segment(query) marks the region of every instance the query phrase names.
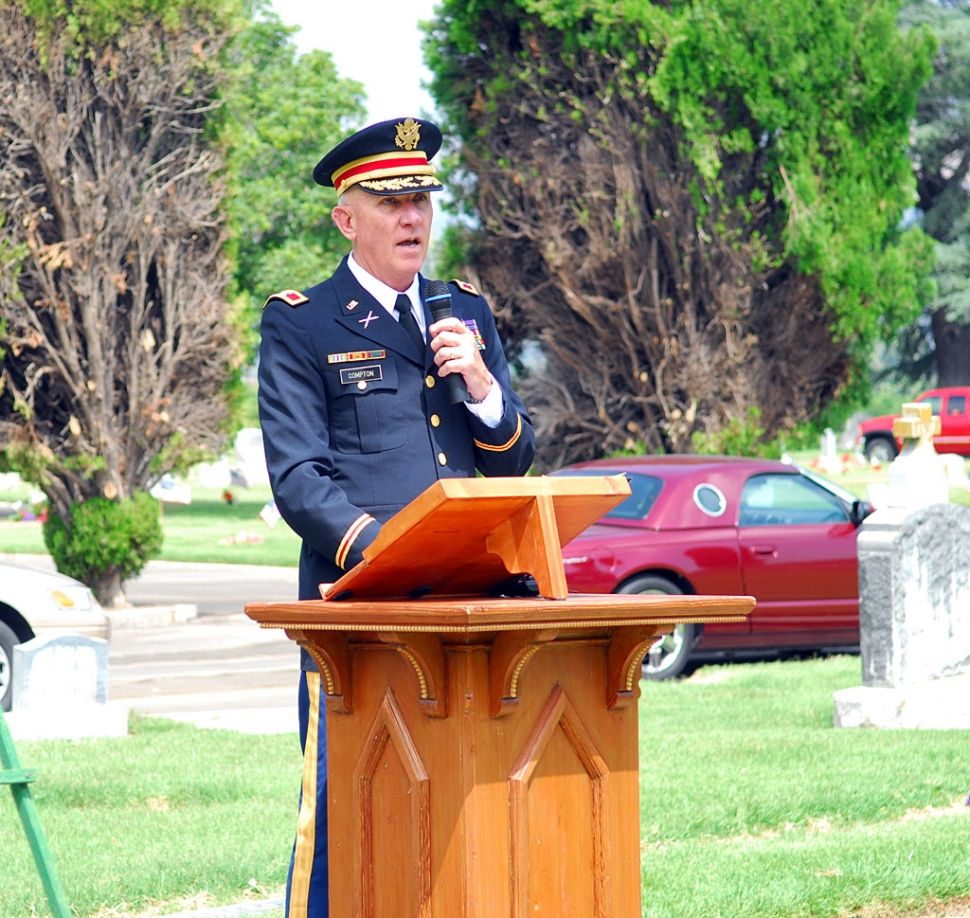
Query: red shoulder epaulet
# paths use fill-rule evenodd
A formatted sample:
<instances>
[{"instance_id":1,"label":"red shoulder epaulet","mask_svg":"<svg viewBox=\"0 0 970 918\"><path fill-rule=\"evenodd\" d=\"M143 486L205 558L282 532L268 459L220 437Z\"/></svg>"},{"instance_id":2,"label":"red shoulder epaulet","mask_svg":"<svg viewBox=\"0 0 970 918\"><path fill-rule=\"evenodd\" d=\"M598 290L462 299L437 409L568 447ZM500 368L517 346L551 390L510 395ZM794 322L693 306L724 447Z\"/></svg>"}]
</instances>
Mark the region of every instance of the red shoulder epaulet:
<instances>
[{"instance_id":1,"label":"red shoulder epaulet","mask_svg":"<svg viewBox=\"0 0 970 918\"><path fill-rule=\"evenodd\" d=\"M292 307L300 306L309 301L308 297L298 291L287 289L271 295L264 304L263 309L270 302L274 300L279 300Z\"/></svg>"},{"instance_id":2,"label":"red shoulder epaulet","mask_svg":"<svg viewBox=\"0 0 970 918\"><path fill-rule=\"evenodd\" d=\"M463 292L476 296L480 295L478 289L470 283L459 279L453 279L452 282L456 284Z\"/></svg>"}]
</instances>

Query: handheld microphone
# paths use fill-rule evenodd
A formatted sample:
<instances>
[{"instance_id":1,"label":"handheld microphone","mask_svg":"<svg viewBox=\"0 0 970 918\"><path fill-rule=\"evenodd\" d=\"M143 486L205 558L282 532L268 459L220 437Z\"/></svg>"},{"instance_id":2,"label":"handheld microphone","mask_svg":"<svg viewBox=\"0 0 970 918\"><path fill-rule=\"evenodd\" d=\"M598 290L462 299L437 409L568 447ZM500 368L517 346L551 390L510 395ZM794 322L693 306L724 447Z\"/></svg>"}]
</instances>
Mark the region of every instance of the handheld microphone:
<instances>
[{"instance_id":1,"label":"handheld microphone","mask_svg":"<svg viewBox=\"0 0 970 918\"><path fill-rule=\"evenodd\" d=\"M439 280L432 280L427 283L425 294L425 301L432 313L432 317L435 322L453 315L451 294L447 284ZM468 400L469 394L463 378L460 373L451 373L446 378L449 388L451 404L458 404Z\"/></svg>"}]
</instances>

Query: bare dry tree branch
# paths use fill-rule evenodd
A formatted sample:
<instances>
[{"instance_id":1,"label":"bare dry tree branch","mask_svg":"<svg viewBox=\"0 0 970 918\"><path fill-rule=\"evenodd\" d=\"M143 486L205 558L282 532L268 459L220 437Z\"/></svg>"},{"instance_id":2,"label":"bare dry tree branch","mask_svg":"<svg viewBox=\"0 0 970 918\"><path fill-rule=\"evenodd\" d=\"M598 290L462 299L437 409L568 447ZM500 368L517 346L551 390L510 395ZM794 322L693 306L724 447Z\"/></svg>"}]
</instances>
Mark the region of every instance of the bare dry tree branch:
<instances>
[{"instance_id":1,"label":"bare dry tree branch","mask_svg":"<svg viewBox=\"0 0 970 918\"><path fill-rule=\"evenodd\" d=\"M66 517L71 505L97 494L129 496L192 457L223 448L228 409L224 393L237 355L228 323L220 156L205 139L206 124L219 100L212 62L226 38L190 21L174 32L152 22L132 29L95 59L78 59L65 52L65 36L55 30L42 65L35 31L17 3L0 5L0 214L0 261L19 247L28 253L21 269L0 273L0 305L5 326L4 356L0 369L0 446L35 457L44 471L44 486L59 516Z\"/></svg>"},{"instance_id":2,"label":"bare dry tree branch","mask_svg":"<svg viewBox=\"0 0 970 918\"><path fill-rule=\"evenodd\" d=\"M699 211L676 129L659 113L645 110L642 97L625 97L615 76L618 63L596 54L572 62L537 49L557 46L542 35L536 42L535 74L495 117L482 113L478 145L464 150L465 166L476 179L475 206L484 228L475 257L475 273L484 281L502 331L514 353L531 342L541 350L520 387L536 422L540 466L546 469L643 443L648 451L689 451L694 432L713 433L760 410L760 423L770 435L808 420L844 381L849 365L845 346L835 344L818 284L785 266L757 267L758 247L775 212L768 202L736 212ZM724 172L737 185L724 190L722 201L744 200L751 196L746 177L759 174L756 149L748 163Z\"/></svg>"}]
</instances>

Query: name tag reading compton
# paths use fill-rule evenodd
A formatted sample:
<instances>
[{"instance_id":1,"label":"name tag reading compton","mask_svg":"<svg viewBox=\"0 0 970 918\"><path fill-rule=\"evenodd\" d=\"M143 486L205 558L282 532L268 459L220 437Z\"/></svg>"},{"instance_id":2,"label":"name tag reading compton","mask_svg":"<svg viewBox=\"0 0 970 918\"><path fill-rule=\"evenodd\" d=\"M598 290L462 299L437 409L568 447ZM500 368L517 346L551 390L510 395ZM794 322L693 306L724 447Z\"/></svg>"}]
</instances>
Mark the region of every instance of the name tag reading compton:
<instances>
[{"instance_id":1,"label":"name tag reading compton","mask_svg":"<svg viewBox=\"0 0 970 918\"><path fill-rule=\"evenodd\" d=\"M340 369L340 380L343 385L349 385L378 380L383 380L382 367L378 365Z\"/></svg>"}]
</instances>

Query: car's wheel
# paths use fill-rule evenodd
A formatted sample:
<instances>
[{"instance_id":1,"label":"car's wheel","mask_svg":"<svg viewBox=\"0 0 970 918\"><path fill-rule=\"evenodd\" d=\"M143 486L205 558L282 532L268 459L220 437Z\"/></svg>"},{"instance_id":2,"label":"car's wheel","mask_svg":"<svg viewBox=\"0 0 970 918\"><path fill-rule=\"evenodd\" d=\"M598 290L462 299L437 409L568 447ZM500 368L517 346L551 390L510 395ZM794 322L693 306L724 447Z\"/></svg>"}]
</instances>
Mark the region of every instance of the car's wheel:
<instances>
[{"instance_id":1,"label":"car's wheel","mask_svg":"<svg viewBox=\"0 0 970 918\"><path fill-rule=\"evenodd\" d=\"M11 707L12 697L12 673L13 647L19 643L17 636L5 623L0 622L0 710L9 711Z\"/></svg>"},{"instance_id":2,"label":"car's wheel","mask_svg":"<svg viewBox=\"0 0 970 918\"><path fill-rule=\"evenodd\" d=\"M645 678L659 680L674 678L682 674L688 665L692 651L700 635L699 626L692 624L677 624L671 634L662 635L651 647L644 659L642 673ZM617 592L629 594L662 594L673 595L682 594L683 590L667 579L659 576L643 576L632 580L622 586Z\"/></svg>"},{"instance_id":3,"label":"car's wheel","mask_svg":"<svg viewBox=\"0 0 970 918\"><path fill-rule=\"evenodd\" d=\"M871 464L887 464L891 462L896 458L897 450L895 441L891 438L883 436L878 436L867 439L865 446L865 455Z\"/></svg>"}]
</instances>

